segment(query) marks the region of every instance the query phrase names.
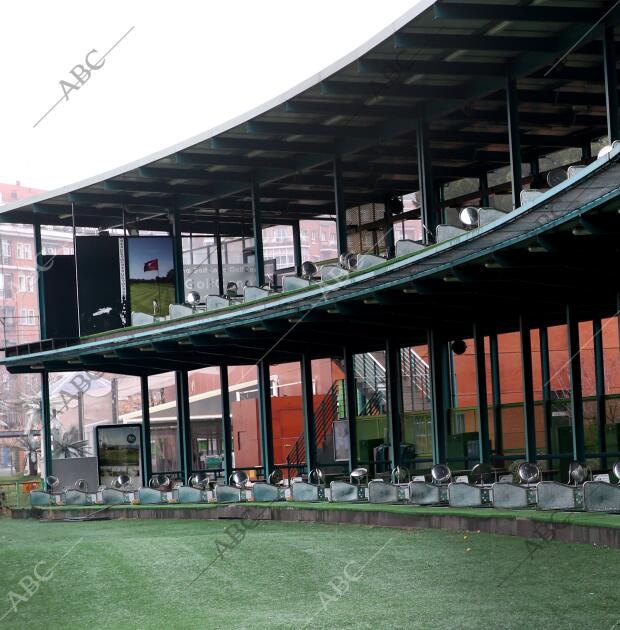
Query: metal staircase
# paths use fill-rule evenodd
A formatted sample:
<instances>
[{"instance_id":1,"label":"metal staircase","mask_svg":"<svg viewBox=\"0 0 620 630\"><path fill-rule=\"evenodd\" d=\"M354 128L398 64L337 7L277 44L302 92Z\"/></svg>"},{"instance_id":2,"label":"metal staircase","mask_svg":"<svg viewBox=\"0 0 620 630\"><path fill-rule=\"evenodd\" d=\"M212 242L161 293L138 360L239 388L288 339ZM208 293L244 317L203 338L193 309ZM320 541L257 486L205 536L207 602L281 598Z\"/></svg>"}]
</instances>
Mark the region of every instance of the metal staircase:
<instances>
[{"instance_id":1,"label":"metal staircase","mask_svg":"<svg viewBox=\"0 0 620 630\"><path fill-rule=\"evenodd\" d=\"M342 380L336 380L332 385L318 407L314 415L314 421L317 453L324 448L332 432L332 423L339 418L339 393L341 389ZM287 455L286 460L289 476L292 469L297 469L300 474L302 469L306 459L305 448L305 436L303 432L297 439Z\"/></svg>"},{"instance_id":2,"label":"metal staircase","mask_svg":"<svg viewBox=\"0 0 620 630\"><path fill-rule=\"evenodd\" d=\"M361 400L359 416L385 414L387 406L386 389L386 368L373 353L355 354L353 364L357 390ZM409 387L403 387L403 397L406 408L413 409L418 408L427 409L431 400L429 364L411 348L401 348L402 375ZM332 424L341 417L339 406L339 395L342 390L342 380L334 382L315 412L314 417L317 458L320 462L319 453L326 450L332 440ZM289 475L294 468L300 473L305 463L305 438L303 432L297 439L287 455L286 460Z\"/></svg>"}]
</instances>

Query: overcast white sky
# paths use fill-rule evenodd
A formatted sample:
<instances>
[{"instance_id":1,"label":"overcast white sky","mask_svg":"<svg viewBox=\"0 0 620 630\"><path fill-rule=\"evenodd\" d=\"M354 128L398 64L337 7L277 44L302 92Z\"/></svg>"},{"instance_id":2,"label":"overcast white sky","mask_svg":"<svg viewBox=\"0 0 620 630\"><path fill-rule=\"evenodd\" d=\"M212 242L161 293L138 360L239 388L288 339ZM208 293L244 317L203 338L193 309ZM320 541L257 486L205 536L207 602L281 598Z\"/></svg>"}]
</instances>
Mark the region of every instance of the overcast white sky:
<instances>
[{"instance_id":1,"label":"overcast white sky","mask_svg":"<svg viewBox=\"0 0 620 630\"><path fill-rule=\"evenodd\" d=\"M9 183L19 180L22 185L49 190L89 177L137 159L199 133L236 116L276 96L346 55L418 3L414 0L259 0L164 1L144 0L98 2L5 0L0 7L2 76L0 96L0 182ZM133 30L106 59L105 64L78 90L74 90L36 128L32 127L63 94L60 80L76 82L68 72L94 48L102 55L133 26Z\"/></svg>"}]
</instances>

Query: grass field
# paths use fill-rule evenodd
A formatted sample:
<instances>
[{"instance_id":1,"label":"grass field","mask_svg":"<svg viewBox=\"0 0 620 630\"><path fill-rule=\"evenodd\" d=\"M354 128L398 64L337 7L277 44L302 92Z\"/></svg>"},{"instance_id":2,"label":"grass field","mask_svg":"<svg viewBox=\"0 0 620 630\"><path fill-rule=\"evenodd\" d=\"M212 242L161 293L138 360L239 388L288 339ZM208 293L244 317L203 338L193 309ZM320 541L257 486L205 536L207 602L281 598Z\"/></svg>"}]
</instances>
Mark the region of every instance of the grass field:
<instances>
[{"instance_id":1,"label":"grass field","mask_svg":"<svg viewBox=\"0 0 620 630\"><path fill-rule=\"evenodd\" d=\"M119 521L79 523L47 523L4 519L0 519L0 618L0 628L306 628L584 628L610 630L620 619L620 594L616 585L620 551L491 535L311 524L251 523L244 530L238 521ZM49 579L38 582L36 575Z\"/></svg>"},{"instance_id":2,"label":"grass field","mask_svg":"<svg viewBox=\"0 0 620 630\"><path fill-rule=\"evenodd\" d=\"M132 312L141 312L149 314L153 314L153 308L152 299L158 299L160 303L160 315L168 315L169 309L169 305L176 302L174 285L167 283L160 283L158 292L157 284L150 282L146 282L130 281L130 304Z\"/></svg>"}]
</instances>

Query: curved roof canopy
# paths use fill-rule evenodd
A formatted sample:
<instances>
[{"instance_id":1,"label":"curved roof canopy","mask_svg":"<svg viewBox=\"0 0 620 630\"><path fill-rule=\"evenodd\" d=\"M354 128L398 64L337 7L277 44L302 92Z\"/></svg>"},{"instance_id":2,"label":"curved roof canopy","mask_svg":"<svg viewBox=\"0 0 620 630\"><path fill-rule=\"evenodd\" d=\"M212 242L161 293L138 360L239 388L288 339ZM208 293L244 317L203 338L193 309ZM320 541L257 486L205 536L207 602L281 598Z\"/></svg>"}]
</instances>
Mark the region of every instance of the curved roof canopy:
<instances>
[{"instance_id":1,"label":"curved roof canopy","mask_svg":"<svg viewBox=\"0 0 620 630\"><path fill-rule=\"evenodd\" d=\"M251 226L251 182L259 184L264 224L275 224L332 214L334 202L332 164L335 153L342 156L346 205L352 206L418 190L416 130L420 121L429 125L434 176L439 183L479 174L509 164L505 95L507 77L517 77L523 161L566 147L579 147L607 133L601 36L602 28L615 25L620 17L620 8L609 12L610 3L600 0L563 0L539 4L529 0L456 2L424 0L360 48L291 90L241 117L139 161L64 188L1 208L0 221L71 226L73 207L77 226L108 228L124 225L143 229L168 230L170 209L179 210L183 232L212 233L217 219L221 234L239 235ZM567 58L561 57L578 43Z\"/></svg>"}]
</instances>

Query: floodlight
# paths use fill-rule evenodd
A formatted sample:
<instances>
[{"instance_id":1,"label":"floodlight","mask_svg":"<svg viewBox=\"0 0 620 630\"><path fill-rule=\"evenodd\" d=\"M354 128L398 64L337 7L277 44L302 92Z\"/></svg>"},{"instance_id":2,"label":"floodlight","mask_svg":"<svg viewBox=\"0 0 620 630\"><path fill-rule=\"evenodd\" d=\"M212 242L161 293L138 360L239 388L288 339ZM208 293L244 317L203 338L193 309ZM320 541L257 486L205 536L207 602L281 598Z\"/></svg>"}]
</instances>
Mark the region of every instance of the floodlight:
<instances>
[{"instance_id":1,"label":"floodlight","mask_svg":"<svg viewBox=\"0 0 620 630\"><path fill-rule=\"evenodd\" d=\"M120 474L112 483L112 487L118 489L126 489L131 483L131 477L126 474Z\"/></svg>"},{"instance_id":2,"label":"floodlight","mask_svg":"<svg viewBox=\"0 0 620 630\"><path fill-rule=\"evenodd\" d=\"M576 485L580 485L586 480L587 476L587 470L585 466L579 462L575 461L571 461L569 465L569 479Z\"/></svg>"},{"instance_id":3,"label":"floodlight","mask_svg":"<svg viewBox=\"0 0 620 630\"><path fill-rule=\"evenodd\" d=\"M548 172L547 177L547 182L550 188L552 188L560 184L568 178L567 172L562 168L556 168Z\"/></svg>"},{"instance_id":4,"label":"floodlight","mask_svg":"<svg viewBox=\"0 0 620 630\"><path fill-rule=\"evenodd\" d=\"M238 297L238 287L237 283L233 281L229 281L226 286L226 296L229 298L233 298Z\"/></svg>"},{"instance_id":5,"label":"floodlight","mask_svg":"<svg viewBox=\"0 0 620 630\"><path fill-rule=\"evenodd\" d=\"M86 480L84 479L79 479L75 481L74 487L75 489L82 492L87 492L88 488L88 484Z\"/></svg>"},{"instance_id":6,"label":"floodlight","mask_svg":"<svg viewBox=\"0 0 620 630\"><path fill-rule=\"evenodd\" d=\"M619 460L614 464L613 469L613 471L615 475L619 480L619 485L620 483L620 460Z\"/></svg>"},{"instance_id":7,"label":"floodlight","mask_svg":"<svg viewBox=\"0 0 620 630\"><path fill-rule=\"evenodd\" d=\"M310 472L308 480L310 484L312 482L313 476L316 480L316 484L321 486L324 482L324 474L322 470L318 468L316 468Z\"/></svg>"},{"instance_id":8,"label":"floodlight","mask_svg":"<svg viewBox=\"0 0 620 630\"><path fill-rule=\"evenodd\" d=\"M55 476L54 475L50 475L45 478L45 482L48 488L52 490L52 491L60 484L60 480Z\"/></svg>"},{"instance_id":9,"label":"floodlight","mask_svg":"<svg viewBox=\"0 0 620 630\"><path fill-rule=\"evenodd\" d=\"M277 485L282 482L282 473L280 469L274 469L270 474L268 478L268 483L272 485Z\"/></svg>"},{"instance_id":10,"label":"floodlight","mask_svg":"<svg viewBox=\"0 0 620 630\"><path fill-rule=\"evenodd\" d=\"M433 481L440 484L447 482L451 480L452 474L450 469L447 465L443 464L438 464L433 466L431 470L431 474Z\"/></svg>"},{"instance_id":11,"label":"floodlight","mask_svg":"<svg viewBox=\"0 0 620 630\"><path fill-rule=\"evenodd\" d=\"M520 479L527 484L534 483L540 480L541 475L539 467L535 463L529 462L524 462L519 466L518 470L518 474Z\"/></svg>"},{"instance_id":12,"label":"floodlight","mask_svg":"<svg viewBox=\"0 0 620 630\"><path fill-rule=\"evenodd\" d=\"M406 482L410 476L407 468L399 466L396 466L391 473L392 483L396 484Z\"/></svg>"},{"instance_id":13,"label":"floodlight","mask_svg":"<svg viewBox=\"0 0 620 630\"><path fill-rule=\"evenodd\" d=\"M190 485L195 488L204 490L208 484L209 480L208 474L203 471L194 474L190 476L188 485Z\"/></svg>"},{"instance_id":14,"label":"floodlight","mask_svg":"<svg viewBox=\"0 0 620 630\"><path fill-rule=\"evenodd\" d=\"M353 470L350 475L350 482L353 483L361 484L363 479L367 479L368 475L368 471L365 467L361 467Z\"/></svg>"},{"instance_id":15,"label":"floodlight","mask_svg":"<svg viewBox=\"0 0 620 630\"><path fill-rule=\"evenodd\" d=\"M477 227L479 222L479 208L470 206L463 208L459 213L459 219L464 226L469 227Z\"/></svg>"},{"instance_id":16,"label":"floodlight","mask_svg":"<svg viewBox=\"0 0 620 630\"><path fill-rule=\"evenodd\" d=\"M357 267L357 254L354 252L347 252L340 255L339 260L341 266L346 269L350 271L354 271Z\"/></svg>"},{"instance_id":17,"label":"floodlight","mask_svg":"<svg viewBox=\"0 0 620 630\"><path fill-rule=\"evenodd\" d=\"M481 462L473 466L471 473L473 478L479 477L482 484L493 476L493 470L491 464Z\"/></svg>"},{"instance_id":18,"label":"floodlight","mask_svg":"<svg viewBox=\"0 0 620 630\"><path fill-rule=\"evenodd\" d=\"M461 355L464 354L467 348L467 345L465 341L461 339L459 339L452 342L451 345L452 352L457 355Z\"/></svg>"},{"instance_id":19,"label":"floodlight","mask_svg":"<svg viewBox=\"0 0 620 630\"><path fill-rule=\"evenodd\" d=\"M236 471L230 476L229 481L233 480L231 485L233 485L239 488L243 488L247 483L249 478L245 471Z\"/></svg>"},{"instance_id":20,"label":"floodlight","mask_svg":"<svg viewBox=\"0 0 620 630\"><path fill-rule=\"evenodd\" d=\"M301 274L302 278L309 280L316 276L318 272L318 268L314 262L310 261L303 261L301 268Z\"/></svg>"},{"instance_id":21,"label":"floodlight","mask_svg":"<svg viewBox=\"0 0 620 630\"><path fill-rule=\"evenodd\" d=\"M149 481L149 487L157 489L161 491L165 489L169 486L170 482L170 478L166 475L162 474L158 474L151 477Z\"/></svg>"},{"instance_id":22,"label":"floodlight","mask_svg":"<svg viewBox=\"0 0 620 630\"><path fill-rule=\"evenodd\" d=\"M187 303L193 306L197 305L200 301L201 297L199 293L196 291L191 291L187 294L186 301Z\"/></svg>"}]
</instances>

